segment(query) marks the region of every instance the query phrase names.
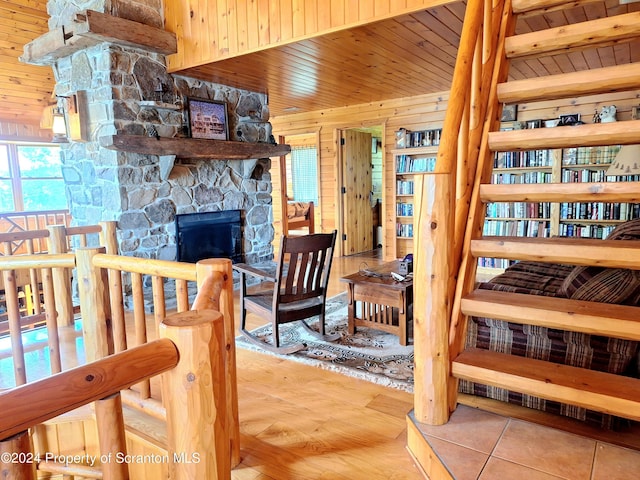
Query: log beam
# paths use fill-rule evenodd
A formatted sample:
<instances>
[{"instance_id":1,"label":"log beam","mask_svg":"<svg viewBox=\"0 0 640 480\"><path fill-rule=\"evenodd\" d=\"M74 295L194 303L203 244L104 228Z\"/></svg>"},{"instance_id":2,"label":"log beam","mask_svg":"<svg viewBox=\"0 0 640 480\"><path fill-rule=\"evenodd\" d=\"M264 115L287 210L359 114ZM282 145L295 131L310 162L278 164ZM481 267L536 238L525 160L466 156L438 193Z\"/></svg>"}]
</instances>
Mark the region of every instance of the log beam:
<instances>
[{"instance_id":1,"label":"log beam","mask_svg":"<svg viewBox=\"0 0 640 480\"><path fill-rule=\"evenodd\" d=\"M177 53L177 40L175 34L162 29L137 22L90 10L76 13L71 23L57 28L48 32L25 45L23 54L19 59L24 63L36 65L52 65L59 59L103 42L108 42L124 46L143 49L148 51L166 55Z\"/></svg>"}]
</instances>

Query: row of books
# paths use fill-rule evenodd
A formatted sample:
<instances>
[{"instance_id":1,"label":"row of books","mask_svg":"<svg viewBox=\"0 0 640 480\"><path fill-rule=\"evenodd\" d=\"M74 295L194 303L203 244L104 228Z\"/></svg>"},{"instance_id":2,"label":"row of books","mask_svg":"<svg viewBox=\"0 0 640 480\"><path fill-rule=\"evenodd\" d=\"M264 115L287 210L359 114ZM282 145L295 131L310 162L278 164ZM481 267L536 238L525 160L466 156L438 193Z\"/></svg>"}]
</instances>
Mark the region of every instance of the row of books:
<instances>
[{"instance_id":1,"label":"row of books","mask_svg":"<svg viewBox=\"0 0 640 480\"><path fill-rule=\"evenodd\" d=\"M414 182L410 180L396 180L396 195L410 195L414 194Z\"/></svg>"},{"instance_id":2,"label":"row of books","mask_svg":"<svg viewBox=\"0 0 640 480\"><path fill-rule=\"evenodd\" d=\"M478 257L478 267L494 268L498 268L505 269L515 262L507 259L490 258L484 257Z\"/></svg>"},{"instance_id":3,"label":"row of books","mask_svg":"<svg viewBox=\"0 0 640 480\"><path fill-rule=\"evenodd\" d=\"M602 239L606 238L609 234L617 225L587 225L565 224L560 224L559 229L559 235L566 237L574 237L593 238Z\"/></svg>"},{"instance_id":4,"label":"row of books","mask_svg":"<svg viewBox=\"0 0 640 480\"><path fill-rule=\"evenodd\" d=\"M620 220L624 221L640 217L640 204L628 203L598 202L571 202L560 204L560 219L565 220L598 220L602 221L609 220Z\"/></svg>"},{"instance_id":5,"label":"row of books","mask_svg":"<svg viewBox=\"0 0 640 480\"><path fill-rule=\"evenodd\" d=\"M402 202L396 204L396 215L399 216L413 216L413 203L406 203Z\"/></svg>"},{"instance_id":6,"label":"row of books","mask_svg":"<svg viewBox=\"0 0 640 480\"><path fill-rule=\"evenodd\" d=\"M414 158L408 155L401 155L397 157L396 168L396 172L399 173L426 172L433 172L435 169L436 161L436 157L424 157Z\"/></svg>"},{"instance_id":7,"label":"row of books","mask_svg":"<svg viewBox=\"0 0 640 480\"><path fill-rule=\"evenodd\" d=\"M544 220L540 221L536 220L497 220L487 219L484 224L483 235L490 236L509 236L532 237L550 237L550 229L549 222Z\"/></svg>"},{"instance_id":8,"label":"row of books","mask_svg":"<svg viewBox=\"0 0 640 480\"><path fill-rule=\"evenodd\" d=\"M396 234L398 237L411 238L413 237L413 224L407 224L397 223L396 228Z\"/></svg>"},{"instance_id":9,"label":"row of books","mask_svg":"<svg viewBox=\"0 0 640 480\"><path fill-rule=\"evenodd\" d=\"M492 176L492 184L526 184L549 183L552 181L552 175L550 172L534 171L529 172L515 173L494 173Z\"/></svg>"},{"instance_id":10,"label":"row of books","mask_svg":"<svg viewBox=\"0 0 640 480\"><path fill-rule=\"evenodd\" d=\"M494 168L508 168L531 167L538 167L551 166L553 158L548 149L544 150L515 151L503 152L497 152L494 158Z\"/></svg>"},{"instance_id":11,"label":"row of books","mask_svg":"<svg viewBox=\"0 0 640 480\"><path fill-rule=\"evenodd\" d=\"M563 149L562 156L562 165L604 164L611 164L615 158L620 149L620 146L616 145L614 146L578 147Z\"/></svg>"},{"instance_id":12,"label":"row of books","mask_svg":"<svg viewBox=\"0 0 640 480\"><path fill-rule=\"evenodd\" d=\"M486 217L490 218L549 218L551 214L551 204L548 202L502 202L500 203L487 203Z\"/></svg>"},{"instance_id":13,"label":"row of books","mask_svg":"<svg viewBox=\"0 0 640 480\"><path fill-rule=\"evenodd\" d=\"M591 170L587 169L571 170L564 169L562 173L562 182L565 183L599 182L616 181L616 176L606 176L606 170Z\"/></svg>"},{"instance_id":14,"label":"row of books","mask_svg":"<svg viewBox=\"0 0 640 480\"><path fill-rule=\"evenodd\" d=\"M395 132L396 138L396 148L406 148L426 146L436 146L440 144L440 141L442 130L440 129L413 131L402 128Z\"/></svg>"}]
</instances>

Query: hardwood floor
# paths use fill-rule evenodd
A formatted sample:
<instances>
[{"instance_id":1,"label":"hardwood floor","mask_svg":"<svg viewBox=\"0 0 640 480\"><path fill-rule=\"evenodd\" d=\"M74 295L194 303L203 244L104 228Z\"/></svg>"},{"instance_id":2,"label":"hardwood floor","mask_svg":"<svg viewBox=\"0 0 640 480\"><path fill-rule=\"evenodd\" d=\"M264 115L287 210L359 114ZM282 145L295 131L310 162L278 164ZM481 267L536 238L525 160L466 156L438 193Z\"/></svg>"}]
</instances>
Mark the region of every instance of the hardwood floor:
<instances>
[{"instance_id":1,"label":"hardwood floor","mask_svg":"<svg viewBox=\"0 0 640 480\"><path fill-rule=\"evenodd\" d=\"M321 369L242 349L237 349L237 361L242 463L232 473L233 480L342 479L424 479L406 449L406 415L413 407L411 394L348 377ZM345 290L345 285L338 280L344 275L356 271L365 264L372 266L381 262L377 252L334 259L328 294L332 296ZM253 329L265 322L251 314L248 318L248 326ZM236 323L240 315L236 311Z\"/></svg>"}]
</instances>

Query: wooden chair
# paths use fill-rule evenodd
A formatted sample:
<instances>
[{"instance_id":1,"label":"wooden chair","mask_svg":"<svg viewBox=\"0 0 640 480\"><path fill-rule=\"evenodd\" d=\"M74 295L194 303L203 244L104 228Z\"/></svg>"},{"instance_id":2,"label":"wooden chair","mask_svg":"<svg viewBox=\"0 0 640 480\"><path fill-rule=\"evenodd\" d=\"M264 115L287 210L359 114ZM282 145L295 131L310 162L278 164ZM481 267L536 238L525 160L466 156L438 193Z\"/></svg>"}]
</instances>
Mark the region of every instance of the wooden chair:
<instances>
[{"instance_id":1,"label":"wooden chair","mask_svg":"<svg viewBox=\"0 0 640 480\"><path fill-rule=\"evenodd\" d=\"M275 275L246 264L236 264L232 267L241 274L241 291L240 295L241 309L241 333L251 341L268 350L284 354L296 352L306 347L303 343L280 346L279 325L300 320L307 330L318 337L328 341L336 340L340 335L325 335L325 305L327 288L336 238L336 231L330 234L317 234L292 237L282 236L278 262ZM268 344L246 330L246 320L247 310L271 320L273 332L273 344ZM264 287L268 284L263 283L251 293L247 287L248 275L258 278L263 282L271 282L271 287L267 291ZM318 331L312 329L305 320L318 315Z\"/></svg>"}]
</instances>

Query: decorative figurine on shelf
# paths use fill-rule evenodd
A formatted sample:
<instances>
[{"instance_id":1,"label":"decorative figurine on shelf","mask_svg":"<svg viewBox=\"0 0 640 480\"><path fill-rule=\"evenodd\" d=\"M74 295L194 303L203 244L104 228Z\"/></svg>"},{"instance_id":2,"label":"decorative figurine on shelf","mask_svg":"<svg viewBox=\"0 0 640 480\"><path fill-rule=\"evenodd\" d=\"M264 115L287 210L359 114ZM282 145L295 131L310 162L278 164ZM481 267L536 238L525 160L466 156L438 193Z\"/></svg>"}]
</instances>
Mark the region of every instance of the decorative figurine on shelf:
<instances>
[{"instance_id":1,"label":"decorative figurine on shelf","mask_svg":"<svg viewBox=\"0 0 640 480\"><path fill-rule=\"evenodd\" d=\"M617 121L616 117L617 109L615 105L608 106L603 106L599 114L599 122L604 123L615 122Z\"/></svg>"}]
</instances>

